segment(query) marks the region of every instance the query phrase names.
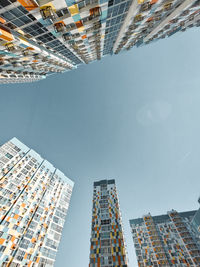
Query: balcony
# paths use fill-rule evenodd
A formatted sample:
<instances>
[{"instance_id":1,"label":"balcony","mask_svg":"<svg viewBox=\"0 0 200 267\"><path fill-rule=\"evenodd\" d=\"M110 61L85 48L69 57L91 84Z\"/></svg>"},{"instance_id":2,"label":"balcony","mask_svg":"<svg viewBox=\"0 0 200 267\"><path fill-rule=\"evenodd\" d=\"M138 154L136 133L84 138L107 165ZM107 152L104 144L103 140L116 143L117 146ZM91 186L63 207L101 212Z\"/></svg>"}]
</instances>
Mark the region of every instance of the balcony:
<instances>
[{"instance_id":1,"label":"balcony","mask_svg":"<svg viewBox=\"0 0 200 267\"><path fill-rule=\"evenodd\" d=\"M151 10L151 6L150 2L148 2L143 4L142 3L140 10L142 12Z\"/></svg>"},{"instance_id":2,"label":"balcony","mask_svg":"<svg viewBox=\"0 0 200 267\"><path fill-rule=\"evenodd\" d=\"M139 14L140 15L136 15L134 18L134 22L140 22L145 18L143 16Z\"/></svg>"},{"instance_id":3,"label":"balcony","mask_svg":"<svg viewBox=\"0 0 200 267\"><path fill-rule=\"evenodd\" d=\"M56 14L52 8L51 6L47 6L47 7L40 9L41 17L42 15L43 20L47 20L49 19L52 23L56 18Z\"/></svg>"},{"instance_id":4,"label":"balcony","mask_svg":"<svg viewBox=\"0 0 200 267\"><path fill-rule=\"evenodd\" d=\"M91 20L97 17L101 16L101 8L100 7L96 7L91 9L90 8L90 13L89 20Z\"/></svg>"},{"instance_id":5,"label":"balcony","mask_svg":"<svg viewBox=\"0 0 200 267\"><path fill-rule=\"evenodd\" d=\"M172 9L172 3L168 3L164 5L163 9L164 11L168 11Z\"/></svg>"},{"instance_id":6,"label":"balcony","mask_svg":"<svg viewBox=\"0 0 200 267\"><path fill-rule=\"evenodd\" d=\"M54 28L57 33L60 33L65 31L65 26L64 22L59 22L54 24Z\"/></svg>"},{"instance_id":7,"label":"balcony","mask_svg":"<svg viewBox=\"0 0 200 267\"><path fill-rule=\"evenodd\" d=\"M13 52L17 50L13 43L9 43L5 45L7 46L6 47L8 51Z\"/></svg>"},{"instance_id":8,"label":"balcony","mask_svg":"<svg viewBox=\"0 0 200 267\"><path fill-rule=\"evenodd\" d=\"M64 41L69 41L73 38L72 37L69 33L65 33L64 35L63 33L63 37Z\"/></svg>"}]
</instances>

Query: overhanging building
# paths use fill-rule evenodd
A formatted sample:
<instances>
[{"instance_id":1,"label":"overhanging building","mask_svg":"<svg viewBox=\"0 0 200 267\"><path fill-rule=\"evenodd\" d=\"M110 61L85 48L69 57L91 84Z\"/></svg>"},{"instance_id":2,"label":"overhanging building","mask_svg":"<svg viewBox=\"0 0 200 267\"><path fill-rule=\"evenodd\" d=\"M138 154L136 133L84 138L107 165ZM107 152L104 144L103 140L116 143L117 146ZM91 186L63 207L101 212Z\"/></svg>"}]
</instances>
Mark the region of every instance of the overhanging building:
<instances>
[{"instance_id":1,"label":"overhanging building","mask_svg":"<svg viewBox=\"0 0 200 267\"><path fill-rule=\"evenodd\" d=\"M169 37L178 32L184 31L189 28L196 26L200 26L200 0L153 0L149 1L137 0L133 0L123 25L120 30L119 34L116 40L112 51L116 54L123 50L128 50L134 46L139 46L150 43L159 39Z\"/></svg>"},{"instance_id":2,"label":"overhanging building","mask_svg":"<svg viewBox=\"0 0 200 267\"><path fill-rule=\"evenodd\" d=\"M4 267L41 266L39 267L49 266L53 266L55 260L58 247L61 237L63 227L68 209L73 187L73 182L69 179L60 171L34 151L30 149L15 138L14 138L0 147L0 240L0 266Z\"/></svg>"},{"instance_id":3,"label":"overhanging building","mask_svg":"<svg viewBox=\"0 0 200 267\"><path fill-rule=\"evenodd\" d=\"M188 28L200 25L200 1L198 0L85 0L0 0L0 83L15 82L29 82L43 79L48 75L56 73L61 73L75 68L81 64L86 64L96 60L100 60L103 56L114 53L116 54L123 50L129 49L134 45L139 46L172 35L177 32L184 31Z\"/></svg>"},{"instance_id":4,"label":"overhanging building","mask_svg":"<svg viewBox=\"0 0 200 267\"><path fill-rule=\"evenodd\" d=\"M93 196L92 219L91 239L90 254L90 260L89 267L113 267L117 266L124 267L128 267L125 242L124 239L122 222L117 193L115 182L115 180L102 180L94 183Z\"/></svg>"},{"instance_id":5,"label":"overhanging building","mask_svg":"<svg viewBox=\"0 0 200 267\"><path fill-rule=\"evenodd\" d=\"M149 213L141 218L130 220L130 224L139 267L154 266L160 266L171 267L169 266L193 267L200 266L200 237L193 226L192 221L197 211L181 212L179 213L173 209L165 215L153 216Z\"/></svg>"}]
</instances>

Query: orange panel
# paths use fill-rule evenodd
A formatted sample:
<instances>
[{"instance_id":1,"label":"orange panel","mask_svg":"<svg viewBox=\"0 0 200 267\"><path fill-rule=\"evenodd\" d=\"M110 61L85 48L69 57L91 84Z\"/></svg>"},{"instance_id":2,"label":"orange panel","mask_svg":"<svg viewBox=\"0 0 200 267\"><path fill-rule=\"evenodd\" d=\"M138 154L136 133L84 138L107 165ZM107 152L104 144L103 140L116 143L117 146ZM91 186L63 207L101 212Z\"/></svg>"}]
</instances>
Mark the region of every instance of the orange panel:
<instances>
[{"instance_id":1,"label":"orange panel","mask_svg":"<svg viewBox=\"0 0 200 267\"><path fill-rule=\"evenodd\" d=\"M0 21L2 24L6 23L6 20L1 17L0 16Z\"/></svg>"},{"instance_id":2,"label":"orange panel","mask_svg":"<svg viewBox=\"0 0 200 267\"><path fill-rule=\"evenodd\" d=\"M13 218L16 219L18 219L19 215L17 214L15 214Z\"/></svg>"},{"instance_id":3,"label":"orange panel","mask_svg":"<svg viewBox=\"0 0 200 267\"><path fill-rule=\"evenodd\" d=\"M1 25L0 27L0 38L7 41L12 41L14 39L12 33L11 35L11 31L10 33L7 29L4 29Z\"/></svg>"},{"instance_id":4,"label":"orange panel","mask_svg":"<svg viewBox=\"0 0 200 267\"><path fill-rule=\"evenodd\" d=\"M34 2L31 0L18 0L18 1L26 10L30 11L38 7L35 2Z\"/></svg>"},{"instance_id":5,"label":"orange panel","mask_svg":"<svg viewBox=\"0 0 200 267\"><path fill-rule=\"evenodd\" d=\"M147 23L148 22L153 20L153 17L151 17L147 19Z\"/></svg>"},{"instance_id":6,"label":"orange panel","mask_svg":"<svg viewBox=\"0 0 200 267\"><path fill-rule=\"evenodd\" d=\"M5 240L6 239L0 238L0 244L2 245Z\"/></svg>"},{"instance_id":7,"label":"orange panel","mask_svg":"<svg viewBox=\"0 0 200 267\"><path fill-rule=\"evenodd\" d=\"M118 264L121 265L121 259L119 255L118 258Z\"/></svg>"},{"instance_id":8,"label":"orange panel","mask_svg":"<svg viewBox=\"0 0 200 267\"><path fill-rule=\"evenodd\" d=\"M74 24L76 24L77 28L79 28L83 26L83 25L82 21L78 21Z\"/></svg>"},{"instance_id":9,"label":"orange panel","mask_svg":"<svg viewBox=\"0 0 200 267\"><path fill-rule=\"evenodd\" d=\"M84 35L83 34L82 39L84 39L88 36Z\"/></svg>"}]
</instances>

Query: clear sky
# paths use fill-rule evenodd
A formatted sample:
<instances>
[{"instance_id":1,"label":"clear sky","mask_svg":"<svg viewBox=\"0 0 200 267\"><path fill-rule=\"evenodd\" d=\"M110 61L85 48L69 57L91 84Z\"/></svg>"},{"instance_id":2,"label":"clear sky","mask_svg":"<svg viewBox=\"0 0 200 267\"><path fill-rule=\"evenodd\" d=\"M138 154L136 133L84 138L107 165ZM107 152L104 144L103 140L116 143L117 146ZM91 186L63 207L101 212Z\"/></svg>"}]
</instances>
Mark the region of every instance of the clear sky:
<instances>
[{"instance_id":1,"label":"clear sky","mask_svg":"<svg viewBox=\"0 0 200 267\"><path fill-rule=\"evenodd\" d=\"M117 56L107 57L100 61L89 65L85 65L74 71L59 75L54 75L43 81L31 84L0 85L0 139L1 145L14 136L39 153L62 171L75 182L74 190L57 257L55 267L88 267L89 254L92 202L92 193L93 181L103 179L116 179L129 256L130 267L137 267L129 224L129 219L140 217L150 211L154 215L162 214L173 208L179 211L198 209L197 199L200 192L200 73L199 65L200 53L199 28L188 31L140 48L135 48L130 51Z\"/></svg>"}]
</instances>

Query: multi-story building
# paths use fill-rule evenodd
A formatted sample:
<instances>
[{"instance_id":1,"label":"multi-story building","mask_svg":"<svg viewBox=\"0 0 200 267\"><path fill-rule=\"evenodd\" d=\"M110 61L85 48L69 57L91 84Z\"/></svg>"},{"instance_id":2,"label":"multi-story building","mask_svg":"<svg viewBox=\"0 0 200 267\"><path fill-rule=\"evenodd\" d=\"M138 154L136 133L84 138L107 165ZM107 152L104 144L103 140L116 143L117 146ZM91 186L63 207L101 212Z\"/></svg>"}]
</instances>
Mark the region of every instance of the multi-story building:
<instances>
[{"instance_id":1,"label":"multi-story building","mask_svg":"<svg viewBox=\"0 0 200 267\"><path fill-rule=\"evenodd\" d=\"M0 82L24 82L41 80L48 75L73 69L81 64L99 60L106 55L115 53L116 54L125 49L129 49L134 45L139 46L173 34L179 31L184 31L188 28L200 25L200 0L84 0L0 0Z\"/></svg>"},{"instance_id":2,"label":"multi-story building","mask_svg":"<svg viewBox=\"0 0 200 267\"><path fill-rule=\"evenodd\" d=\"M182 212L178 213L177 211L173 210L164 215L158 216L153 216L149 213L141 218L130 220L130 224L132 231L133 239L138 262L138 266L142 267L149 266L171 266L184 267L200 266L200 238L193 227L192 223L191 223L196 211Z\"/></svg>"},{"instance_id":3,"label":"multi-story building","mask_svg":"<svg viewBox=\"0 0 200 267\"><path fill-rule=\"evenodd\" d=\"M195 214L192 220L192 223L197 232L197 233L200 237L200 207ZM198 200L198 201L200 205L200 197Z\"/></svg>"},{"instance_id":4,"label":"multi-story building","mask_svg":"<svg viewBox=\"0 0 200 267\"><path fill-rule=\"evenodd\" d=\"M184 31L188 28L195 26L200 26L200 1L198 0L133 0L125 20L116 40L113 48L113 52L117 54L122 50L127 49L127 50L134 46L140 46L151 42L156 40L171 36L177 32Z\"/></svg>"},{"instance_id":5,"label":"multi-story building","mask_svg":"<svg viewBox=\"0 0 200 267\"><path fill-rule=\"evenodd\" d=\"M60 171L54 168L52 164L45 160L38 154L32 150L15 138L14 138L0 147L0 266L20 267L21 266L53 266L55 261L56 254L61 236L66 214L68 209L73 187L73 182L69 179Z\"/></svg>"},{"instance_id":6,"label":"multi-story building","mask_svg":"<svg viewBox=\"0 0 200 267\"><path fill-rule=\"evenodd\" d=\"M117 193L115 182L115 180L102 180L94 183L93 197L92 218L91 240L90 252L90 261L89 266L92 267L116 267L114 266L127 267L128 265L127 260L126 249L123 232L122 222Z\"/></svg>"}]
</instances>

